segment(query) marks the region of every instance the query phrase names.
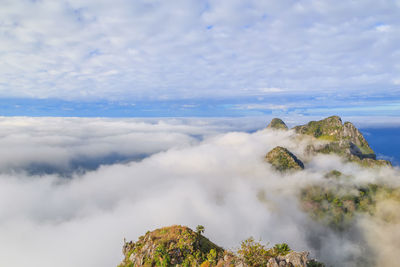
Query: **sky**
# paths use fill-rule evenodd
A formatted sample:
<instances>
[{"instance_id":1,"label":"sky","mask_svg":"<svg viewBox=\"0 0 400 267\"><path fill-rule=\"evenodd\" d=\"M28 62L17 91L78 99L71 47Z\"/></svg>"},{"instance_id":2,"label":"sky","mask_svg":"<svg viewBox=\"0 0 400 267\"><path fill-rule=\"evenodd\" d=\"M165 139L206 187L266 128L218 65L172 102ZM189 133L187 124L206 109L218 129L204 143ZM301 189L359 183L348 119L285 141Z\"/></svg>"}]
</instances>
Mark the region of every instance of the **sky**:
<instances>
[{"instance_id":1,"label":"sky","mask_svg":"<svg viewBox=\"0 0 400 267\"><path fill-rule=\"evenodd\" d=\"M79 116L123 117L224 116L300 115L308 116L337 114L344 116L380 116L393 117L400 113L400 0L330 1L311 0L253 1L222 0L214 1L186 0L159 1L155 0L117 0L113 1L97 0L2 0L0 14L0 116Z\"/></svg>"},{"instance_id":2,"label":"sky","mask_svg":"<svg viewBox=\"0 0 400 267\"><path fill-rule=\"evenodd\" d=\"M327 1L315 0L244 1L230 0L0 0L0 266L7 266L83 266L116 266L122 259L123 239L135 240L147 231L163 226L181 224L194 228L199 224L206 226L205 235L225 248L236 249L241 241L251 236L272 244L286 242L294 249L310 251L311 255L332 266L392 266L400 250L399 203L378 199L376 216L358 214L351 229L340 233L312 220L299 206L298 197L302 188L309 185L357 187L375 183L399 189L399 175L400 81L400 0ZM331 155L311 155L307 152L311 139L298 137L293 131L274 131L265 127L273 117L280 117L291 127L334 114L354 123L371 143L379 158L392 160L395 166L366 169ZM277 144L286 147L305 162L305 171L286 174L276 172L263 158ZM337 169L349 176L343 181L326 181L325 174ZM394 223L388 223L386 216L392 216Z\"/></svg>"}]
</instances>

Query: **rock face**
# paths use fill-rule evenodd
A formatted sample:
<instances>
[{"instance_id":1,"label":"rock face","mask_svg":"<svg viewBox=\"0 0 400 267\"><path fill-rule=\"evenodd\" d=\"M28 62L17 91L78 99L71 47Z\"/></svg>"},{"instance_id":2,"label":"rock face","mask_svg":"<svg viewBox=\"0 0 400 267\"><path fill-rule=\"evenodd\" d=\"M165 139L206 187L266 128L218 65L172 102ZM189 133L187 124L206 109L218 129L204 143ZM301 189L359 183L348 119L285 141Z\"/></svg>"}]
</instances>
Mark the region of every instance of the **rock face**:
<instances>
[{"instance_id":1,"label":"rock face","mask_svg":"<svg viewBox=\"0 0 400 267\"><path fill-rule=\"evenodd\" d=\"M359 130L350 122L345 122L343 125L341 118L337 116L332 116L319 121L312 121L305 125L297 126L292 128L298 133L312 136L320 140L326 141L325 145L319 146L312 145L308 148L308 152L328 154L333 153L346 158L347 160L359 163L365 166L374 166L391 165L390 162L383 160L376 160L376 156L366 140Z\"/></svg>"},{"instance_id":2,"label":"rock face","mask_svg":"<svg viewBox=\"0 0 400 267\"><path fill-rule=\"evenodd\" d=\"M277 170L281 171L296 170L300 170L304 169L304 165L295 155L285 148L283 147L277 146L269 152L266 156L266 161L273 165Z\"/></svg>"},{"instance_id":3,"label":"rock face","mask_svg":"<svg viewBox=\"0 0 400 267\"><path fill-rule=\"evenodd\" d=\"M280 119L278 118L274 118L267 127L267 128L271 129L282 130L288 130L288 128L286 124Z\"/></svg>"},{"instance_id":4,"label":"rock face","mask_svg":"<svg viewBox=\"0 0 400 267\"><path fill-rule=\"evenodd\" d=\"M309 262L308 257L309 253L307 252L291 252L284 256L279 256L272 258L270 258L267 264L267 267L293 267L291 266L307 267L307 263Z\"/></svg>"},{"instance_id":5,"label":"rock face","mask_svg":"<svg viewBox=\"0 0 400 267\"><path fill-rule=\"evenodd\" d=\"M283 253L279 253L273 249L266 250L259 244L255 244L244 254L238 254L225 250L213 243L202 235L184 226L171 226L158 229L141 236L137 242L125 242L122 251L125 257L118 267L149 266L194 266L209 267L213 266L224 267L222 266L237 267L264 266L269 267L299 267L316 266L323 267L323 263L317 263L320 265L308 265L317 261L308 259L309 252L297 252L289 250ZM250 258L258 262L264 262L264 264L252 264ZM259 249L262 249L263 253L257 253Z\"/></svg>"},{"instance_id":6,"label":"rock face","mask_svg":"<svg viewBox=\"0 0 400 267\"><path fill-rule=\"evenodd\" d=\"M119 267L142 266L173 266L177 265L192 266L200 265L205 260L209 258L214 261L223 258L223 249L213 243L201 234L195 232L188 227L175 225L158 229L151 232L147 232L144 236L141 236L137 242L125 242L123 249L123 253L125 258Z\"/></svg>"}]
</instances>

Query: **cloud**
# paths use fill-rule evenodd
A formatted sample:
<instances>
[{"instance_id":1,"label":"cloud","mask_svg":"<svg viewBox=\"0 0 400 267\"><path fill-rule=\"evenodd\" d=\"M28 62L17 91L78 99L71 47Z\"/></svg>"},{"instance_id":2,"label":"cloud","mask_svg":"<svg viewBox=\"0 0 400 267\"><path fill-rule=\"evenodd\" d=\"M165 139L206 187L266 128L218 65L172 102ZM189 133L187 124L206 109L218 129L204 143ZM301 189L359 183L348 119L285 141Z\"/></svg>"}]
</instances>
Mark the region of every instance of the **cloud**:
<instances>
[{"instance_id":1,"label":"cloud","mask_svg":"<svg viewBox=\"0 0 400 267\"><path fill-rule=\"evenodd\" d=\"M399 55L399 8L394 1L365 1L354 3L333 4L328 1L307 1L300 3L285 1L274 3L263 1L157 1L114 1L72 0L57 2L49 0L35 1L5 1L0 12L1 23L0 50L0 97L58 98L79 100L102 99L114 100L139 99L177 99L234 96L238 97L255 93L268 96L276 91L259 91L258 88L286 88L289 92L312 95L324 95L328 93L381 95L382 90L395 93L398 88L391 81L397 79Z\"/></svg>"},{"instance_id":2,"label":"cloud","mask_svg":"<svg viewBox=\"0 0 400 267\"><path fill-rule=\"evenodd\" d=\"M261 88L260 91L267 93L272 92L270 93L275 92L281 92L285 91L285 90L281 88L271 87L267 87L265 88Z\"/></svg>"},{"instance_id":3,"label":"cloud","mask_svg":"<svg viewBox=\"0 0 400 267\"><path fill-rule=\"evenodd\" d=\"M1 117L0 124L2 129L0 141L0 155L2 159L0 165L0 172L6 172L22 170L26 170L32 173L62 173L69 174L71 169L95 169L102 164L109 164L134 160L139 160L152 154L173 148L189 146L200 141L206 136L235 129L252 129L252 125L239 125L237 121L229 120L231 124L219 125L219 119L205 121L201 119L194 120L182 119L122 119L118 120L95 118L91 119L79 118L32 118L20 117L13 118Z\"/></svg>"},{"instance_id":4,"label":"cloud","mask_svg":"<svg viewBox=\"0 0 400 267\"><path fill-rule=\"evenodd\" d=\"M235 105L235 109L248 109L253 110L251 109L269 110L275 110L273 111L282 110L287 110L288 108L288 106L284 105L266 104L252 104L244 105L246 104Z\"/></svg>"},{"instance_id":5,"label":"cloud","mask_svg":"<svg viewBox=\"0 0 400 267\"><path fill-rule=\"evenodd\" d=\"M389 32L391 30L391 26L389 25L378 25L377 27L376 25L376 30L380 32Z\"/></svg>"},{"instance_id":6,"label":"cloud","mask_svg":"<svg viewBox=\"0 0 400 267\"><path fill-rule=\"evenodd\" d=\"M365 170L352 164L344 164L339 158L332 156L313 157L307 162L305 171L288 175L280 175L263 161L265 154L277 144L287 147L302 159L309 140L295 141L291 131L281 133L265 130L249 133L232 130L241 128L230 120L184 120L178 119L152 120L37 118L2 118L1 151L11 152L14 171L10 172L6 167L11 161L3 153L0 180L0 265L27 266L53 266L55 261L60 266L115 266L122 259L121 249L123 237L135 240L149 229L172 224L183 224L192 227L202 223L206 228L206 236L227 248L236 249L242 239L252 236L272 243L288 242L295 250L309 250L316 256L330 264L348 266L369 254L365 254L367 249L374 249L373 238L364 245L365 238L363 228L357 226L342 235L314 222L298 208L297 195L301 187L311 183L326 183L326 179L321 178L328 170L337 169L355 177L348 183L365 184L379 181L398 186L398 169ZM116 152L127 155L125 162L112 162L81 172L66 163L72 158L96 159L100 155ZM32 151L43 162L51 166L66 164L71 171L69 179L56 172L38 175L25 171L30 162L38 161ZM147 156L140 161L133 160L128 156L143 153ZM366 218L369 232L376 228L372 222Z\"/></svg>"}]
</instances>

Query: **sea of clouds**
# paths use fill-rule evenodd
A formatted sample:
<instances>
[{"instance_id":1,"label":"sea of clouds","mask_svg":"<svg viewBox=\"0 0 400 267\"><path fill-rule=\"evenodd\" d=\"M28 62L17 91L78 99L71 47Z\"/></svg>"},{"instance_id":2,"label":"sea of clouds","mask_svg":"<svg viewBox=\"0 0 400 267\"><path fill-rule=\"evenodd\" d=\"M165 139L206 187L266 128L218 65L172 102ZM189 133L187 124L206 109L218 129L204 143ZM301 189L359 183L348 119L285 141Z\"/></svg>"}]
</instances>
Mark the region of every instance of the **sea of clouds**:
<instances>
[{"instance_id":1,"label":"sea of clouds","mask_svg":"<svg viewBox=\"0 0 400 267\"><path fill-rule=\"evenodd\" d=\"M310 251L313 256L333 266L375 265L378 260L381 266L390 266L400 250L400 226L381 219L380 215L400 208L396 202L386 203L384 199L378 203L379 211L375 217L360 214L354 226L345 232L336 232L314 221L299 208L298 195L302 187L311 184L323 184L328 182L322 178L328 171L336 169L354 177L347 183L361 185L378 182L391 186L400 186L399 170L395 168L363 169L356 165L342 162L340 158L326 155L309 158L304 171L286 175L275 172L264 160L265 154L276 145L285 146L301 158L307 158L303 153L309 139L297 139L292 131L284 132L262 129L265 122L243 119L117 119L60 118L0 118L0 266L116 266L122 259L123 239L134 240L147 231L158 227L179 224L194 228L200 224L205 226L207 237L228 249L237 249L241 241L251 236L271 244L286 242L294 249Z\"/></svg>"}]
</instances>

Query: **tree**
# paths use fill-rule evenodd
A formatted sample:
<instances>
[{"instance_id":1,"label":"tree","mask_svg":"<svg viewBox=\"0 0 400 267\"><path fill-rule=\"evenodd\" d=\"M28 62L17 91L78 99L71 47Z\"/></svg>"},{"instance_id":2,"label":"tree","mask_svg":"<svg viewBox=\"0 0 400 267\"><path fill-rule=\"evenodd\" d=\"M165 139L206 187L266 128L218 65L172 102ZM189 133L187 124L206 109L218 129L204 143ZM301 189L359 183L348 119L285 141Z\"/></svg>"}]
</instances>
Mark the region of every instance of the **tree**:
<instances>
[{"instance_id":1,"label":"tree","mask_svg":"<svg viewBox=\"0 0 400 267\"><path fill-rule=\"evenodd\" d=\"M200 225L199 224L196 228L196 232L199 236L200 235L203 233L204 233L205 229L204 226Z\"/></svg>"}]
</instances>

